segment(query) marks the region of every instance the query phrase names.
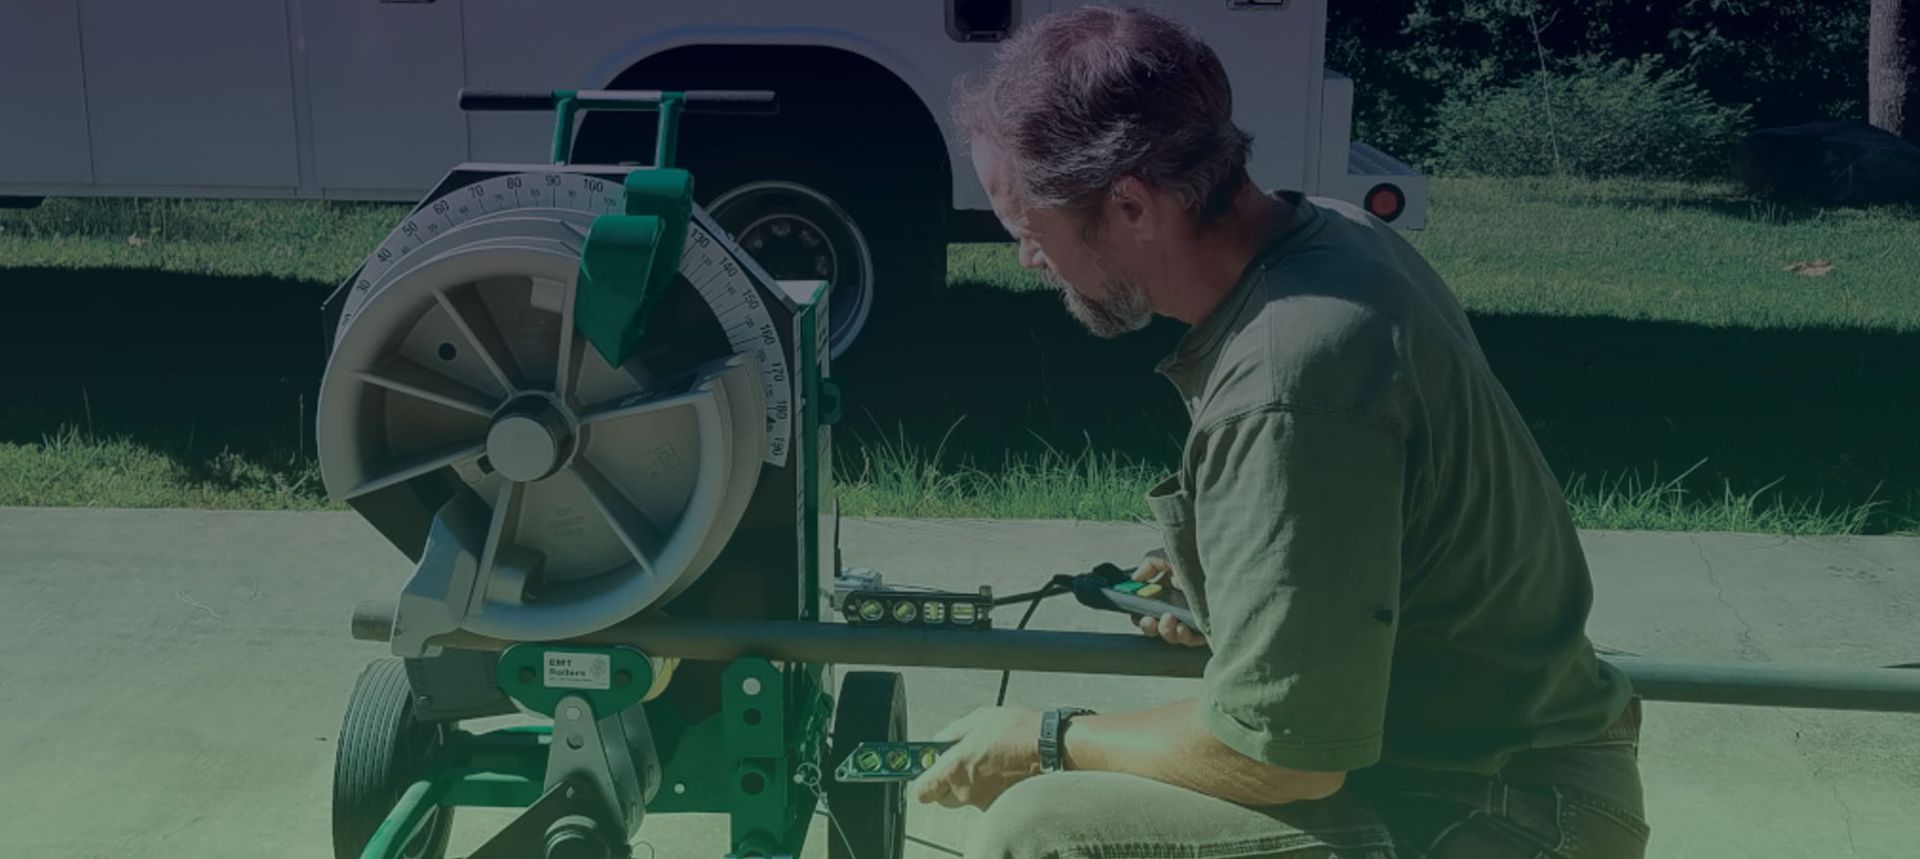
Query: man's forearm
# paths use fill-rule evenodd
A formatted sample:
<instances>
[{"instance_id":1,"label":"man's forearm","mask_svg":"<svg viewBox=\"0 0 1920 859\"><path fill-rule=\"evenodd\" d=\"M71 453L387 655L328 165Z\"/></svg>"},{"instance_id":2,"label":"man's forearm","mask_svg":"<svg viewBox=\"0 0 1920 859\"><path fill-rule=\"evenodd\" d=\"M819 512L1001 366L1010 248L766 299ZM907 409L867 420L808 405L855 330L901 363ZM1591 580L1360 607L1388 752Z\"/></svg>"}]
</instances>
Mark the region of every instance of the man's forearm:
<instances>
[{"instance_id":1,"label":"man's forearm","mask_svg":"<svg viewBox=\"0 0 1920 859\"><path fill-rule=\"evenodd\" d=\"M1065 735L1064 760L1068 770L1096 770L1122 772L1149 778L1246 805L1272 805L1323 797L1338 789L1341 779L1337 774L1308 773L1280 768L1248 758L1217 740L1200 719L1200 700L1188 699L1152 709L1076 717Z\"/></svg>"}]
</instances>

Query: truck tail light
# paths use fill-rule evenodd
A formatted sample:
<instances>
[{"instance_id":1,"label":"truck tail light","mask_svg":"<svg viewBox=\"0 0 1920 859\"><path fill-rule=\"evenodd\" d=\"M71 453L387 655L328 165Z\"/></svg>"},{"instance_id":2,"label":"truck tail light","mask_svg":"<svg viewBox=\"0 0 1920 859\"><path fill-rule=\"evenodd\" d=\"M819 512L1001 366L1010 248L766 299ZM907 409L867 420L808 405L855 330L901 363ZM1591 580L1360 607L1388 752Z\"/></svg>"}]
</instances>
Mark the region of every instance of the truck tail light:
<instances>
[{"instance_id":1,"label":"truck tail light","mask_svg":"<svg viewBox=\"0 0 1920 859\"><path fill-rule=\"evenodd\" d=\"M1390 183L1382 183L1369 190L1365 197L1365 207L1369 213L1383 221L1390 222L1400 216L1406 210L1406 195L1400 188Z\"/></svg>"},{"instance_id":2,"label":"truck tail light","mask_svg":"<svg viewBox=\"0 0 1920 859\"><path fill-rule=\"evenodd\" d=\"M1407 210L1407 193L1396 184L1388 183L1379 183L1367 192L1367 212L1383 221L1391 221Z\"/></svg>"}]
</instances>

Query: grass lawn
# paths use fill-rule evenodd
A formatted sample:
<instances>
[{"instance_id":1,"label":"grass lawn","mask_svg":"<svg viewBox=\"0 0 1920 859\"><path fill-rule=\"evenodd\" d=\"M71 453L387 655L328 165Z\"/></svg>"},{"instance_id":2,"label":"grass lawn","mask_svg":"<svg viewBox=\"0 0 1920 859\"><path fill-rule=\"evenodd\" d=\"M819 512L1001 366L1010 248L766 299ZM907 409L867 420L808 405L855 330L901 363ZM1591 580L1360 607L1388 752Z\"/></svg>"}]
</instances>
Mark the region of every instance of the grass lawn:
<instances>
[{"instance_id":1,"label":"grass lawn","mask_svg":"<svg viewBox=\"0 0 1920 859\"><path fill-rule=\"evenodd\" d=\"M1855 328L1920 332L1920 211L1887 208L1863 210L1800 210L1742 198L1732 187L1664 182L1453 179L1434 179L1429 228L1405 234L1447 280L1469 312L1484 315L1590 316L1750 329ZM1036 288L1042 285L1022 270L1006 245L957 245L950 257L950 279ZM1822 260L1833 264L1826 274L1811 277L1786 270L1790 264Z\"/></svg>"},{"instance_id":2,"label":"grass lawn","mask_svg":"<svg viewBox=\"0 0 1920 859\"><path fill-rule=\"evenodd\" d=\"M1494 365L1567 485L1582 526L1811 533L1887 532L1920 529L1920 409L1920 254L1920 218L1907 211L1798 211L1747 201L1725 188L1682 184L1437 179L1429 229L1410 236L1458 292ZM0 211L0 346L11 369L0 398L0 505L184 506L293 509L326 508L311 454L312 389L324 362L316 305L387 232L404 206L302 202L53 200L33 211ZM1001 244L954 246L943 306L926 328L864 343L838 369L850 401L835 446L842 498L849 514L1129 519L1145 515L1140 493L1177 457L1185 414L1150 366L1180 333L1170 322L1115 342L1086 337ZM1786 267L1815 262L1814 277Z\"/></svg>"}]
</instances>

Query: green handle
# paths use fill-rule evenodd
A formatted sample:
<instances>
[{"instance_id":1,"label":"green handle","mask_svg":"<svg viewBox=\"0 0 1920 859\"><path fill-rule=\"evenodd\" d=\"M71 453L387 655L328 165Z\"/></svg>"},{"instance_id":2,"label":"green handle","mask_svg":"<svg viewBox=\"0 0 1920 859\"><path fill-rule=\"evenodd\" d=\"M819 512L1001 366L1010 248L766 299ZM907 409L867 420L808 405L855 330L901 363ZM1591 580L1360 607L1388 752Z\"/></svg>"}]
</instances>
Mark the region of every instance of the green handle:
<instances>
[{"instance_id":1,"label":"green handle","mask_svg":"<svg viewBox=\"0 0 1920 859\"><path fill-rule=\"evenodd\" d=\"M677 275L692 215L692 177L684 169L633 170L624 181L625 213L596 218L583 249L575 300L575 327L612 367L621 367L638 346L656 300Z\"/></svg>"},{"instance_id":2,"label":"green handle","mask_svg":"<svg viewBox=\"0 0 1920 859\"><path fill-rule=\"evenodd\" d=\"M554 164L570 164L575 114L582 110L660 111L655 167L671 167L677 142L678 116L683 112L718 114L771 114L779 111L777 94L762 90L700 90L678 91L642 90L587 90L505 91L462 88L457 99L462 111L555 111L552 158Z\"/></svg>"}]
</instances>

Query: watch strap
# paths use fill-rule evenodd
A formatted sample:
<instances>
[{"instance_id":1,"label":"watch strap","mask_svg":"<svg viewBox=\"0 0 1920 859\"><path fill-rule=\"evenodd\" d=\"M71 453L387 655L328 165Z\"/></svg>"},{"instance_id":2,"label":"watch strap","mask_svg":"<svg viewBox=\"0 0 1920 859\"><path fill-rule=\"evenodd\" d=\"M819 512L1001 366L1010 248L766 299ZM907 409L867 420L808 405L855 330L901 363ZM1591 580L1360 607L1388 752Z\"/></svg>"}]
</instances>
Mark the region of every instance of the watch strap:
<instances>
[{"instance_id":1,"label":"watch strap","mask_svg":"<svg viewBox=\"0 0 1920 859\"><path fill-rule=\"evenodd\" d=\"M1091 709L1073 707L1063 707L1047 711L1043 715L1038 747L1042 773L1060 772L1065 769L1062 740L1068 723L1076 716L1095 714Z\"/></svg>"}]
</instances>

